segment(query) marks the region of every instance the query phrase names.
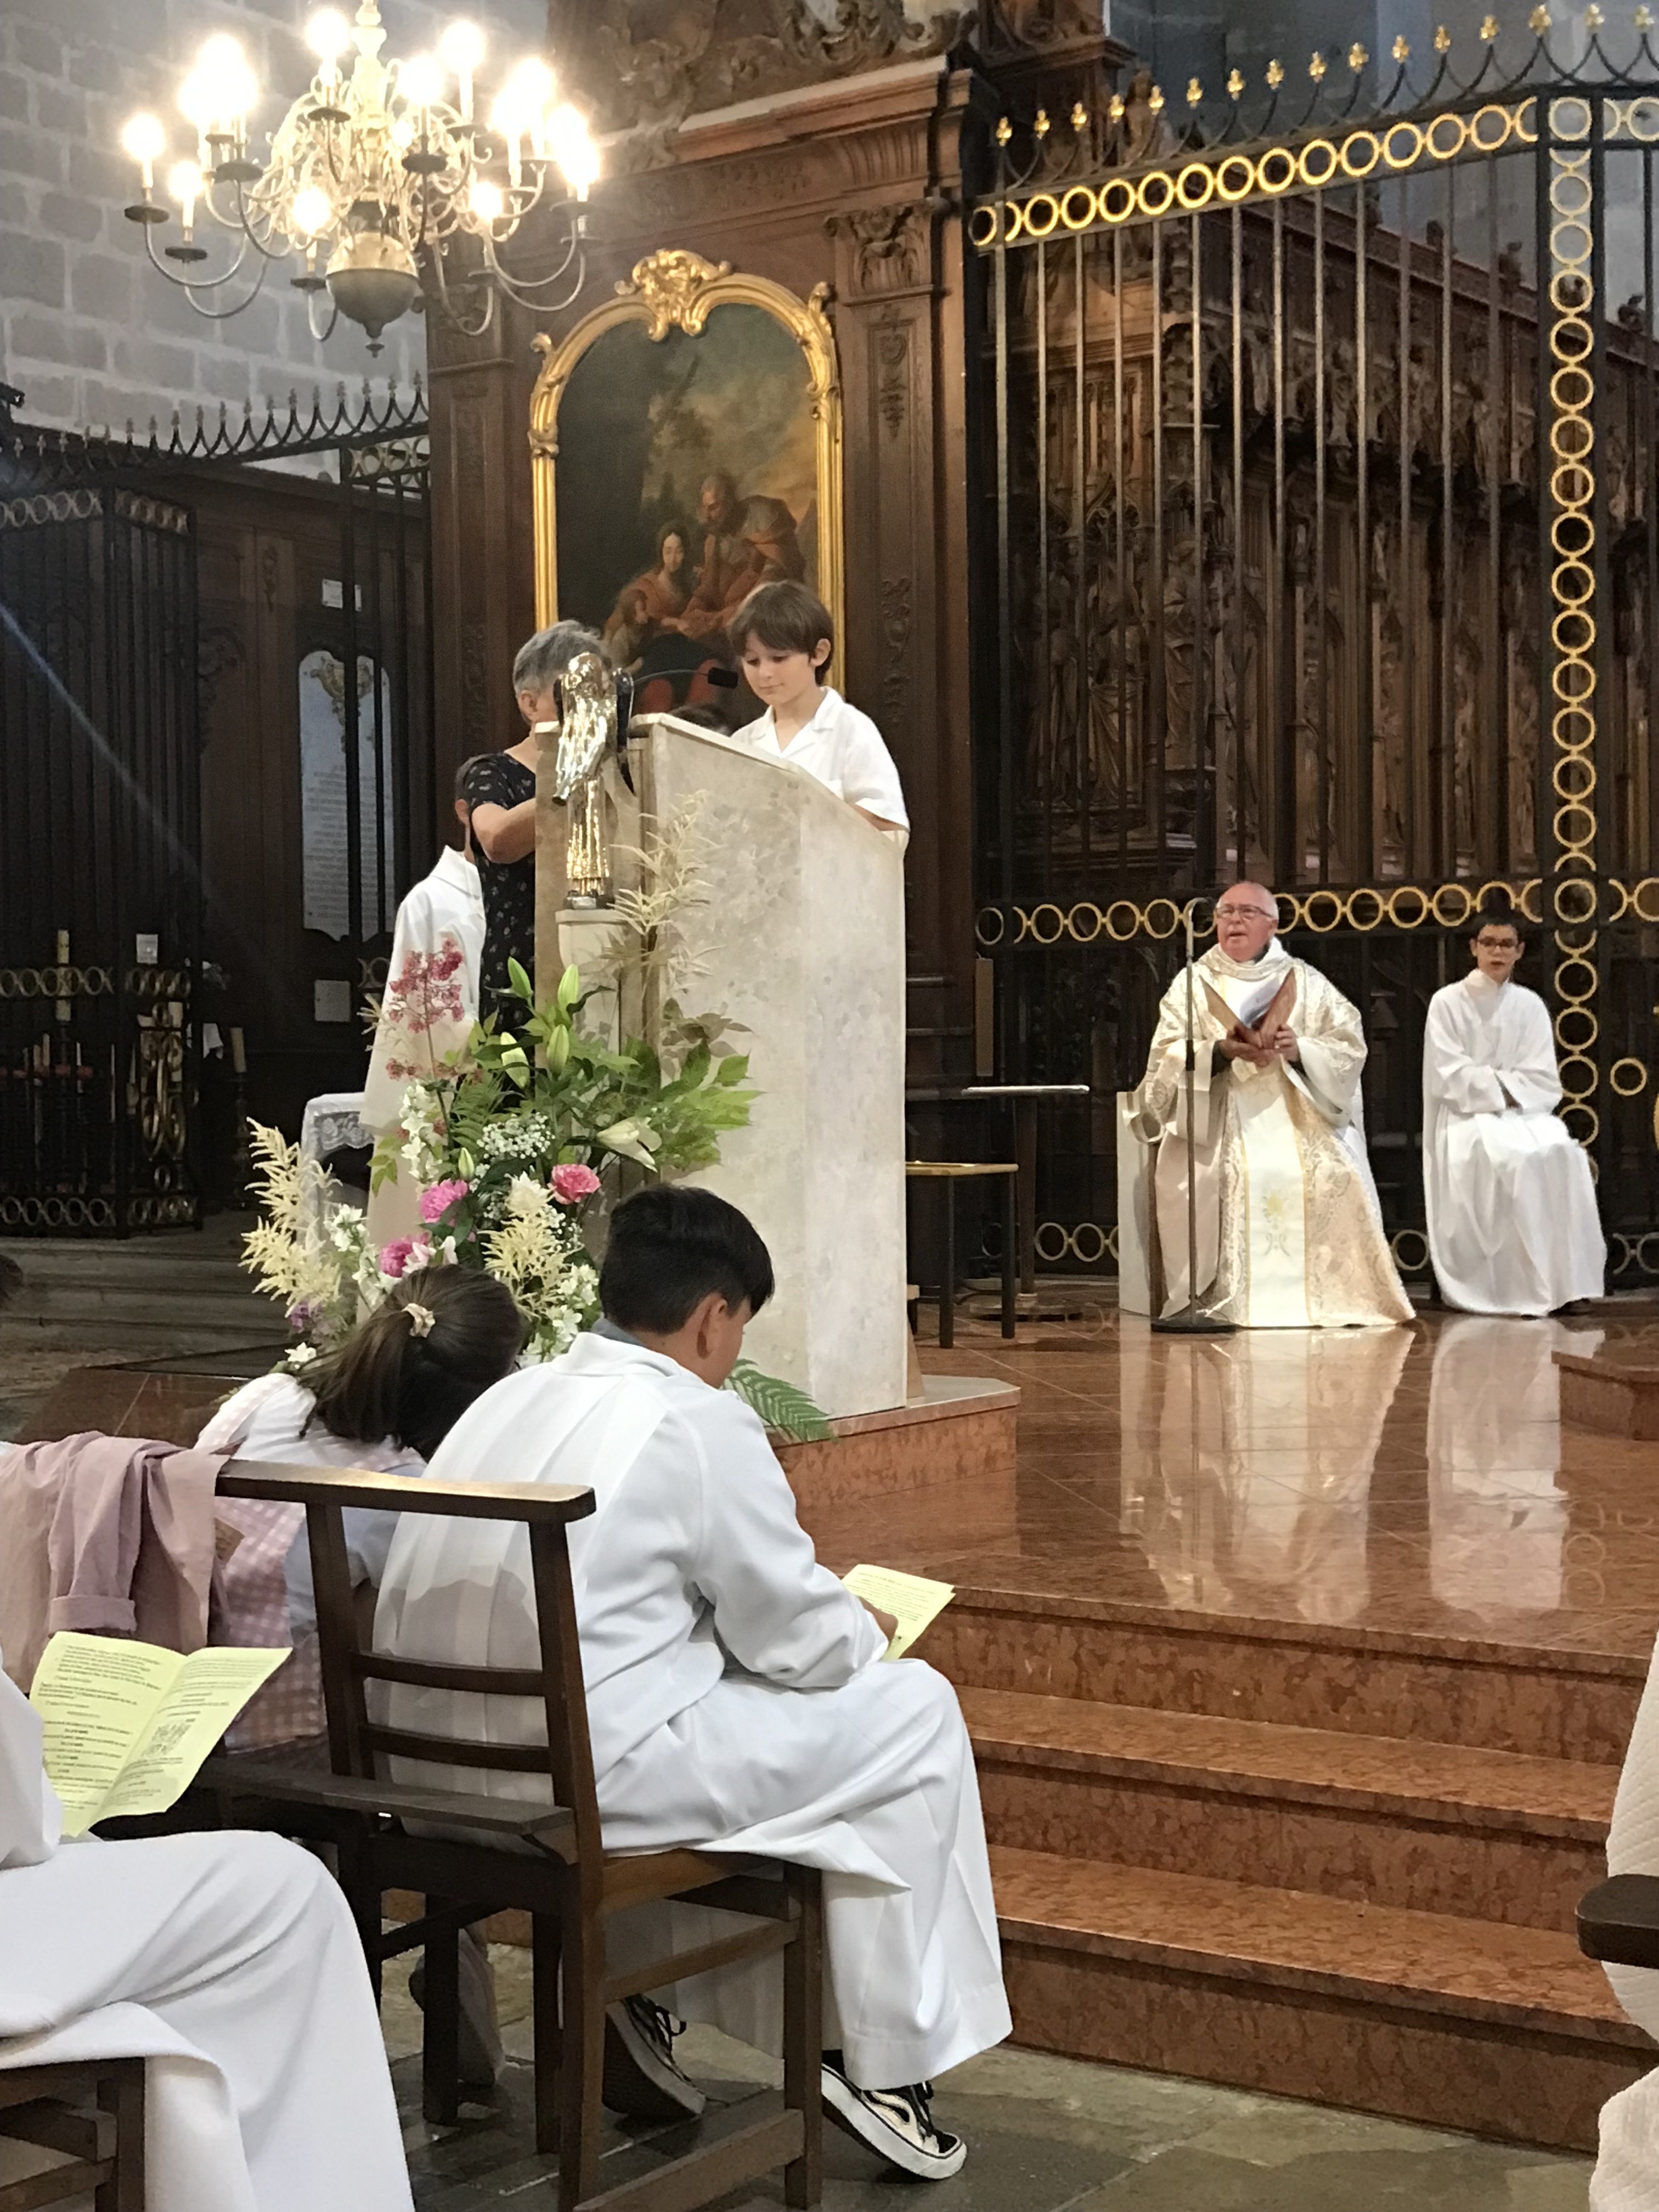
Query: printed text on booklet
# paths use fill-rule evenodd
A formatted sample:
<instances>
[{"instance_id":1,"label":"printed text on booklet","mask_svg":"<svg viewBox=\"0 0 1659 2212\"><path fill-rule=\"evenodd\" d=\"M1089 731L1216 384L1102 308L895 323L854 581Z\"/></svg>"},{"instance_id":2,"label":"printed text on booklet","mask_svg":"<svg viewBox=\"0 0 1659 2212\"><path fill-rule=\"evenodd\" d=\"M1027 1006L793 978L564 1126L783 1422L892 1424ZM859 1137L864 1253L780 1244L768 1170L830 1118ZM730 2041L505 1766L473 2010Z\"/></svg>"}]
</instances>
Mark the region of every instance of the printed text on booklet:
<instances>
[{"instance_id":1,"label":"printed text on booklet","mask_svg":"<svg viewBox=\"0 0 1659 2212\"><path fill-rule=\"evenodd\" d=\"M866 1565L855 1565L843 1578L846 1586L862 1600L894 1617L898 1625L884 1657L890 1661L902 1656L956 1595L954 1585Z\"/></svg>"},{"instance_id":2,"label":"printed text on booklet","mask_svg":"<svg viewBox=\"0 0 1659 2212\"><path fill-rule=\"evenodd\" d=\"M165 1812L180 1797L229 1724L289 1654L286 1649L206 1648L186 1656L144 1643L60 1631L46 1645L29 1696L43 1726L43 1753L46 1773L63 1805L64 1837L75 1838L100 1820Z\"/></svg>"}]
</instances>

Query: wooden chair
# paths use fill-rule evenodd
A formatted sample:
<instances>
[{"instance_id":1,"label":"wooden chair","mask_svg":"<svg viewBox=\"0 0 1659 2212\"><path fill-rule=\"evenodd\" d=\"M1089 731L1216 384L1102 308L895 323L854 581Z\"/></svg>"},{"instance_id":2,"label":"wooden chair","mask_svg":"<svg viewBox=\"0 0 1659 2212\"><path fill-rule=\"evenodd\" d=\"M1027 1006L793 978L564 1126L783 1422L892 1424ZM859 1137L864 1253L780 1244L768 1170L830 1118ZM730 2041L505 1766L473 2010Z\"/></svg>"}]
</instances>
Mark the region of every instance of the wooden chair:
<instances>
[{"instance_id":1,"label":"wooden chair","mask_svg":"<svg viewBox=\"0 0 1659 2212\"><path fill-rule=\"evenodd\" d=\"M1019 1170L1018 1163L978 1163L907 1161L905 1176L911 1180L939 1182L943 1189L943 1276L939 1293L939 1344L945 1349L953 1346L956 1291L956 1191L959 1182L986 1177L1002 1178L1001 1335L1010 1340L1015 1336L1018 1254L1016 1231L1015 1193Z\"/></svg>"},{"instance_id":2,"label":"wooden chair","mask_svg":"<svg viewBox=\"0 0 1659 2212\"><path fill-rule=\"evenodd\" d=\"M144 2061L132 2057L0 2069L0 2136L62 2154L65 2161L12 2181L0 2180L0 2212L25 2212L91 2196L97 2212L145 2212L144 2115Z\"/></svg>"},{"instance_id":3,"label":"wooden chair","mask_svg":"<svg viewBox=\"0 0 1659 2212\"><path fill-rule=\"evenodd\" d=\"M1580 1949L1589 1957L1605 1962L1659 1969L1659 1875L1626 1874L1609 1877L1586 1892L1576 1910L1577 1931Z\"/></svg>"},{"instance_id":4,"label":"wooden chair","mask_svg":"<svg viewBox=\"0 0 1659 2212\"><path fill-rule=\"evenodd\" d=\"M427 1956L424 2080L428 2118L453 2118L458 2104L459 1930L498 1910L523 1909L532 1916L537 2148L559 2153L559 2212L690 2212L782 2165L788 2206L815 2207L821 2193L821 1885L816 1869L731 1858L686 1850L633 1857L606 1853L601 1843L566 1531L594 1507L586 1489L397 1480L368 1473L228 1462L218 1479L222 1495L304 1504L316 1597L331 1772L218 1756L201 1776L235 1818L327 1838L338 1849L341 1877L376 1975L380 1959L423 1942ZM605 2009L610 2003L722 1966L782 1954L785 2039L783 2108L734 2124L638 2178L596 2194ZM376 1656L368 1649L353 1597L341 1511L347 1505L522 1523L529 1539L542 1663L534 1669L477 1668ZM544 1713L545 1746L489 1745L396 1729L369 1718L365 1686L371 1681L538 1699ZM625 1907L676 1899L766 1921L620 1976L605 1971L605 1922ZM383 1778L383 1761L390 1759L549 1777L545 1806L413 1787ZM387 1940L380 1936L381 1893L399 1887L424 1898L422 1920ZM441 1825L445 1836L410 1834L408 1822Z\"/></svg>"}]
</instances>

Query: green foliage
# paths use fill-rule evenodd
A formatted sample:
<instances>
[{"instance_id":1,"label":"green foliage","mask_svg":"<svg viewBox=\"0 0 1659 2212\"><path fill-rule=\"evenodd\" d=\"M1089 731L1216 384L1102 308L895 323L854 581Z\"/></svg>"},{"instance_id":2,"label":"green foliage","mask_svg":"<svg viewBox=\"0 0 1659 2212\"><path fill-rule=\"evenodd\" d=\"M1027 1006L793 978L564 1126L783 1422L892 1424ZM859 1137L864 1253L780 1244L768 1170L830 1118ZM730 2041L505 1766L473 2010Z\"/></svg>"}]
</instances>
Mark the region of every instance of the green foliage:
<instances>
[{"instance_id":1,"label":"green foliage","mask_svg":"<svg viewBox=\"0 0 1659 2212\"><path fill-rule=\"evenodd\" d=\"M752 1408L769 1430L792 1442L816 1442L831 1439L836 1432L826 1415L805 1393L784 1380L766 1374L749 1360L738 1360L726 1386Z\"/></svg>"},{"instance_id":2,"label":"green foliage","mask_svg":"<svg viewBox=\"0 0 1659 2212\"><path fill-rule=\"evenodd\" d=\"M756 1092L746 1086L747 1054L719 1053L728 1027L717 1015L686 1017L671 1000L663 1010L661 1052L636 1036L614 1049L575 1029L581 1002L579 971L568 968L552 1000L538 1006L523 967L513 961L508 975L523 1010L509 1030L495 1014L473 1030L465 1064L452 1075L422 1086L434 1157L425 1164L428 1181L455 1173L473 1182L486 1160L544 1177L556 1163L580 1163L602 1174L606 1158L622 1159L661 1177L681 1175L717 1162L723 1133L747 1125ZM407 1136L395 1130L378 1146L370 1177L374 1188L396 1176Z\"/></svg>"}]
</instances>

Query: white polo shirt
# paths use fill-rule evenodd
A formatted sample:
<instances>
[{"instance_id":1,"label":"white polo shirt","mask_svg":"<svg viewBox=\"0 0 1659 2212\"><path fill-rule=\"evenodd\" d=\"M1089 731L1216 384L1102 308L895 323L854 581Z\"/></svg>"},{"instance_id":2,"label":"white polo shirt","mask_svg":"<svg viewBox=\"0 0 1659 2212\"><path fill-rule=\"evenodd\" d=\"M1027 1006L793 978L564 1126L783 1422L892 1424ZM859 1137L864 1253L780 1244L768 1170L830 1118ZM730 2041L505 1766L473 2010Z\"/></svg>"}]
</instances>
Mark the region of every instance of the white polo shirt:
<instances>
[{"instance_id":1,"label":"white polo shirt","mask_svg":"<svg viewBox=\"0 0 1659 2212\"><path fill-rule=\"evenodd\" d=\"M805 769L843 799L908 831L908 819L897 770L874 721L828 686L813 717L786 746L779 746L772 709L735 732L737 742Z\"/></svg>"}]
</instances>

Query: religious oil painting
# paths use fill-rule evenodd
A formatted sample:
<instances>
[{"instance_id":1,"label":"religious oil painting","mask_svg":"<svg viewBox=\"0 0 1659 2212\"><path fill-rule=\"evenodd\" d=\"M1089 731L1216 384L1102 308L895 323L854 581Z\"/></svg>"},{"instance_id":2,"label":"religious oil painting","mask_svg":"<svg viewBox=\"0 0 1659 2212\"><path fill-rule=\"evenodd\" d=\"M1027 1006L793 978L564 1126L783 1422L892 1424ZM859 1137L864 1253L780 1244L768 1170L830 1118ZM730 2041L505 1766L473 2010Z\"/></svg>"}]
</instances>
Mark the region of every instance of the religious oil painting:
<instances>
[{"instance_id":1,"label":"religious oil painting","mask_svg":"<svg viewBox=\"0 0 1659 2212\"><path fill-rule=\"evenodd\" d=\"M710 685L710 668L731 665L725 635L730 618L757 584L785 577L803 581L836 608L839 592L839 429L831 337L820 306L682 255L661 256L683 280L666 306L648 279L580 325L543 372L532 423L538 470L538 618L578 618L601 631L614 665L634 674L640 712L712 701L735 712L749 696Z\"/></svg>"}]
</instances>

